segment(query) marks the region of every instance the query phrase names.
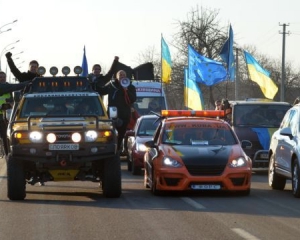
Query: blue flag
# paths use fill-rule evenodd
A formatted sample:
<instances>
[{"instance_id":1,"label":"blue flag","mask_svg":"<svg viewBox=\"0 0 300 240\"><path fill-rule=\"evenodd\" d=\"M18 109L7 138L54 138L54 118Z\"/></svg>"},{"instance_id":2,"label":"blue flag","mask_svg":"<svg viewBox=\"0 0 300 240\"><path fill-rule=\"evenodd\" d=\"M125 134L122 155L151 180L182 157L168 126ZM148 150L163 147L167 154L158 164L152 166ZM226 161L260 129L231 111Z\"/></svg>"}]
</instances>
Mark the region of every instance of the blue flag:
<instances>
[{"instance_id":1,"label":"blue flag","mask_svg":"<svg viewBox=\"0 0 300 240\"><path fill-rule=\"evenodd\" d=\"M222 48L220 54L219 54L223 61L226 63L229 77L230 80L233 81L235 80L235 66L233 50L233 31L231 26L230 24L229 32L229 36Z\"/></svg>"},{"instance_id":2,"label":"blue flag","mask_svg":"<svg viewBox=\"0 0 300 240\"><path fill-rule=\"evenodd\" d=\"M88 65L86 56L85 47L84 45L84 50L82 64L82 70L83 70L80 76L82 76L87 77L88 75Z\"/></svg>"},{"instance_id":3,"label":"blue flag","mask_svg":"<svg viewBox=\"0 0 300 240\"><path fill-rule=\"evenodd\" d=\"M211 86L218 83L223 81L226 80L227 76L227 72L222 63L213 60L205 57L196 52L196 50L190 45L188 45L188 65L189 79L204 84L208 86Z\"/></svg>"}]
</instances>

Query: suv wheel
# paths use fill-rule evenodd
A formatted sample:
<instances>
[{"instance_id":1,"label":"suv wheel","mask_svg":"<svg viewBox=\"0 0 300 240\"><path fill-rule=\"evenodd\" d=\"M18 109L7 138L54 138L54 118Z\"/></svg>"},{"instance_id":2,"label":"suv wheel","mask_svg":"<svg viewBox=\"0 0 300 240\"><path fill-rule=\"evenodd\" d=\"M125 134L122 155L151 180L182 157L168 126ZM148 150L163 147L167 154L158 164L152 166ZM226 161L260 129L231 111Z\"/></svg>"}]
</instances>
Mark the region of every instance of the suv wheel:
<instances>
[{"instance_id":1,"label":"suv wheel","mask_svg":"<svg viewBox=\"0 0 300 240\"><path fill-rule=\"evenodd\" d=\"M15 159L9 153L7 160L7 195L10 200L24 200L26 196L26 185L25 174L23 164L22 162Z\"/></svg>"},{"instance_id":2,"label":"suv wheel","mask_svg":"<svg viewBox=\"0 0 300 240\"><path fill-rule=\"evenodd\" d=\"M292 191L294 196L298 198L300 197L300 173L298 159L295 159L293 166L292 183Z\"/></svg>"},{"instance_id":3,"label":"suv wheel","mask_svg":"<svg viewBox=\"0 0 300 240\"><path fill-rule=\"evenodd\" d=\"M116 156L105 160L104 166L103 181L103 195L108 198L116 198L120 197L121 193L121 174L120 157L118 153Z\"/></svg>"},{"instance_id":4,"label":"suv wheel","mask_svg":"<svg viewBox=\"0 0 300 240\"><path fill-rule=\"evenodd\" d=\"M278 175L275 170L275 156L273 153L270 158L269 164L268 175L268 180L269 186L273 189L279 190L283 190L285 188L286 180L284 177Z\"/></svg>"}]
</instances>

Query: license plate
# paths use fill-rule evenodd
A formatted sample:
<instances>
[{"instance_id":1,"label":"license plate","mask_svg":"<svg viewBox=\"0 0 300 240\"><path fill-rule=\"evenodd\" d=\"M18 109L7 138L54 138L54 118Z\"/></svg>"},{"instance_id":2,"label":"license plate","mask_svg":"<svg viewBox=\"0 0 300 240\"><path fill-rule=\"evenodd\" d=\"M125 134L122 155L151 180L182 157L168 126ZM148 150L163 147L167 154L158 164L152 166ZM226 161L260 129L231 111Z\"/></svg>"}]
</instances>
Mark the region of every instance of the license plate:
<instances>
[{"instance_id":1,"label":"license plate","mask_svg":"<svg viewBox=\"0 0 300 240\"><path fill-rule=\"evenodd\" d=\"M269 155L268 157L268 153L262 153L261 155L260 153L260 158L263 159L268 159Z\"/></svg>"},{"instance_id":2,"label":"license plate","mask_svg":"<svg viewBox=\"0 0 300 240\"><path fill-rule=\"evenodd\" d=\"M202 185L196 184L198 185L193 184L195 185L191 185L191 188L195 190L220 190L221 188L221 186L219 185L210 185L212 184L206 185Z\"/></svg>"},{"instance_id":3,"label":"license plate","mask_svg":"<svg viewBox=\"0 0 300 240\"><path fill-rule=\"evenodd\" d=\"M49 150L59 150L57 151L62 150L79 150L79 144L49 144Z\"/></svg>"}]
</instances>

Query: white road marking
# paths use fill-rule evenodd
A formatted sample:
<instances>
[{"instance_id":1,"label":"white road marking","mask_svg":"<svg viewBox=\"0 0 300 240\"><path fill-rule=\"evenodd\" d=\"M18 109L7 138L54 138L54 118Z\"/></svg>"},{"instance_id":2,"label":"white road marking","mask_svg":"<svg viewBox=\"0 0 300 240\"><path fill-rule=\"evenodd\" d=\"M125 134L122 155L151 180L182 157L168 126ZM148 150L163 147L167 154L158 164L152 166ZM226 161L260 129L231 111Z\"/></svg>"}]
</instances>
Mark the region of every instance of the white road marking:
<instances>
[{"instance_id":1,"label":"white road marking","mask_svg":"<svg viewBox=\"0 0 300 240\"><path fill-rule=\"evenodd\" d=\"M234 228L230 230L234 231L237 235L238 235L243 238L247 240L258 240L260 239L252 235L246 231L240 228Z\"/></svg>"},{"instance_id":2,"label":"white road marking","mask_svg":"<svg viewBox=\"0 0 300 240\"><path fill-rule=\"evenodd\" d=\"M188 204L197 209L206 209L204 206L198 203L190 198L186 197L182 197L181 199Z\"/></svg>"}]
</instances>

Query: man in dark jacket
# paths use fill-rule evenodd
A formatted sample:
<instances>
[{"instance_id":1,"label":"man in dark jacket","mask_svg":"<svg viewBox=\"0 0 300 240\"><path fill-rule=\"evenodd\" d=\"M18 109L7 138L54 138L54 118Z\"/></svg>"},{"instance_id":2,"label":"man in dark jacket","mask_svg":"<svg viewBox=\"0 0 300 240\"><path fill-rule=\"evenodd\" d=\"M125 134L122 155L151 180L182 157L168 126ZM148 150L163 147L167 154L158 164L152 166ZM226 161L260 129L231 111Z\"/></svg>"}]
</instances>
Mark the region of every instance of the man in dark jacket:
<instances>
[{"instance_id":1,"label":"man in dark jacket","mask_svg":"<svg viewBox=\"0 0 300 240\"><path fill-rule=\"evenodd\" d=\"M89 74L88 77L92 85L94 90L98 90L97 89L102 87L111 80L113 76L117 70L117 64L119 59L116 55L110 69L107 74L104 75L100 73L102 69L100 64L94 64L92 68L92 73Z\"/></svg>"},{"instance_id":2,"label":"man in dark jacket","mask_svg":"<svg viewBox=\"0 0 300 240\"><path fill-rule=\"evenodd\" d=\"M124 137L127 127L130 121L131 113L131 109L132 103L136 102L136 88L132 85L129 79L126 80L130 82L128 86L121 85L121 79L126 79L126 72L122 70L117 72L115 81L111 81L104 86L98 89L99 95L104 95L108 94L108 107L115 106L118 111L118 116L122 121L122 126L117 126L118 134L118 150L120 150L122 141Z\"/></svg>"},{"instance_id":3,"label":"man in dark jacket","mask_svg":"<svg viewBox=\"0 0 300 240\"><path fill-rule=\"evenodd\" d=\"M31 81L32 80L36 77L40 75L37 74L37 70L39 66L39 64L36 60L32 60L29 64L29 70L26 72L21 73L20 71L15 65L12 58L12 54L11 52L7 52L6 55L7 61L9 66L12 73L19 82Z\"/></svg>"}]
</instances>

